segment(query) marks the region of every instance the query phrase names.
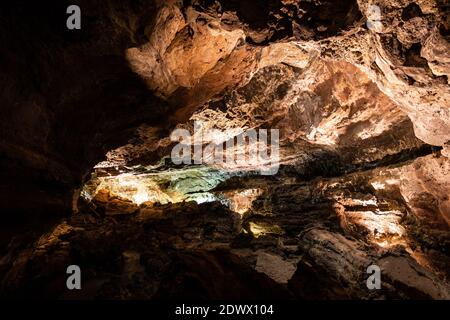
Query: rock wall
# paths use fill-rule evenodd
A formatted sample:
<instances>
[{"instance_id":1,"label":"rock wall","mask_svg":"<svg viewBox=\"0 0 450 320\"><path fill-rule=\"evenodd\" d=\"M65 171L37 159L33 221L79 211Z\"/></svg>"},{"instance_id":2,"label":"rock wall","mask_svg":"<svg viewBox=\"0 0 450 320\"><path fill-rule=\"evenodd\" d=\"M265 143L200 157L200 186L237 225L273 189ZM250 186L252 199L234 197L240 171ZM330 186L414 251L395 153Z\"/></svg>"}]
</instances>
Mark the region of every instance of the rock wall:
<instances>
[{"instance_id":1,"label":"rock wall","mask_svg":"<svg viewBox=\"0 0 450 320\"><path fill-rule=\"evenodd\" d=\"M66 298L53 273L72 260L88 265L90 297L129 298L179 297L182 293L204 298L233 298L236 291L260 297L309 298L421 298L448 299L449 227L450 56L448 0L363 0L175 1L81 1L52 1L36 4L1 4L0 93L0 210L4 215L0 243L1 294ZM176 189L167 178L145 179L158 193L151 203L133 203L134 191L115 183L123 170L137 179L170 154L173 144L168 137L174 128L193 130L193 121L201 122L203 129L229 130L279 128L281 167L277 176L262 178L226 167L216 168L220 174L181 177L181 194L176 202L167 194ZM386 277L383 291L368 292L362 282L369 264L378 263ZM79 197L84 183L95 185L100 172L113 181L89 203ZM78 4L82 10L82 30L69 31L65 26L67 5ZM183 200L194 200L190 190L212 192L214 202L198 205ZM107 192L118 190L127 194L125 199ZM159 168L172 175L172 167L163 163ZM224 280L215 286L207 285L212 278ZM105 271L104 261L115 261Z\"/></svg>"}]
</instances>

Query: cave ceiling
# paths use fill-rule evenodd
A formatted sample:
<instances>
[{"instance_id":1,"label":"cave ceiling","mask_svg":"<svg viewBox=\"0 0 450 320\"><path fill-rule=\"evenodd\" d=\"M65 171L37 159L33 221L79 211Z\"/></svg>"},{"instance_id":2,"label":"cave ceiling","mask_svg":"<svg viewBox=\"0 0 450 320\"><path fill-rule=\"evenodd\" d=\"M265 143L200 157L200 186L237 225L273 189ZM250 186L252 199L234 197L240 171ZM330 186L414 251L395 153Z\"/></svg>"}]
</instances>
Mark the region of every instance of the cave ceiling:
<instances>
[{"instance_id":1,"label":"cave ceiling","mask_svg":"<svg viewBox=\"0 0 450 320\"><path fill-rule=\"evenodd\" d=\"M1 110L0 149L1 207L13 225L40 225L33 237L2 243L0 294L40 294L32 284L52 277L51 271L75 258L86 263L91 274L101 273L104 284L97 284L96 298L176 298L193 292L176 291L177 282L187 281L187 273L199 283L204 298L236 298L224 287L232 281L234 290L264 298L260 288L272 288L275 296L287 298L417 298L450 299L450 3L446 0L276 0L104 1L77 1L83 12L81 31L64 29L66 0L50 7L18 4L4 8L0 22L2 45L0 52ZM196 134L203 138L202 143L226 143L247 130L279 130L277 174L263 175L258 164L173 164L170 156L177 142L171 136L175 129L190 133L194 141L187 144L194 149ZM388 285L383 291L373 293L361 287L362 271L374 261L383 269ZM204 283L221 273L224 264L229 272L213 288ZM47 296L66 297L49 285L42 288ZM116 261L105 271L99 257ZM122 277L120 284L112 285L111 274ZM249 149L234 147L233 151L248 155ZM141 286L130 280L135 275L146 285ZM12 231L5 226L5 240ZM98 249L91 248L91 242L100 243ZM49 260L52 268L44 270Z\"/></svg>"}]
</instances>

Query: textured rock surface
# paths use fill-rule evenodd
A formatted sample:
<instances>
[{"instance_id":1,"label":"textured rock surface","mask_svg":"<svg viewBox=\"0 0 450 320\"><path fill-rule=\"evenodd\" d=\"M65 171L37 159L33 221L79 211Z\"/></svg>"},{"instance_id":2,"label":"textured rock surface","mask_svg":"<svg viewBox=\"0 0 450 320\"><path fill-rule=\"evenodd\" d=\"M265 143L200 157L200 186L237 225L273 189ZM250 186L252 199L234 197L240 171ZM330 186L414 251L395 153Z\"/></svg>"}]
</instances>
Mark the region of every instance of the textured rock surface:
<instances>
[{"instance_id":1,"label":"textured rock surface","mask_svg":"<svg viewBox=\"0 0 450 320\"><path fill-rule=\"evenodd\" d=\"M87 290L82 297L127 299L140 298L242 298L249 295L255 298L341 299L358 298L371 299L404 298L449 299L449 257L450 235L446 222L435 214L426 218L410 197L403 197L411 187L404 179L423 161L439 164L441 160L428 156L416 160L349 174L339 177L313 180L308 182L285 179L271 182L270 186L260 177L240 177L239 181L222 183L217 194L232 193L237 184L264 190L244 213L237 213L216 202L198 205L194 202L161 205L144 203L130 214L99 217L97 213L102 204L97 201L97 212L85 208L68 220L61 223L34 241L17 238L9 247L0 264L2 272L1 292L10 295L32 296L38 293L50 298L69 298L63 282L59 282L57 270L69 262L83 265ZM373 264L379 265L382 271L382 290L370 290L366 287L367 267Z\"/></svg>"},{"instance_id":2,"label":"textured rock surface","mask_svg":"<svg viewBox=\"0 0 450 320\"><path fill-rule=\"evenodd\" d=\"M444 0L349 0L137 1L132 4L118 0L84 1L1 5L0 94L0 210L5 213L0 234L0 295L12 296L72 298L65 289L64 270L68 264L82 264L87 278L85 298L176 298L187 296L199 298L364 298L416 298L449 299L450 231L450 38L449 3ZM229 135L220 137L224 142L243 129L279 128L281 168L276 176L258 177L251 167L242 172L234 167L174 166L168 160L173 144L169 138L172 128L193 130L195 120L203 129L228 130ZM83 9L82 31L70 31L65 28L65 7L75 2ZM367 266L377 263L382 269L382 290L369 291L365 284Z\"/></svg>"}]
</instances>

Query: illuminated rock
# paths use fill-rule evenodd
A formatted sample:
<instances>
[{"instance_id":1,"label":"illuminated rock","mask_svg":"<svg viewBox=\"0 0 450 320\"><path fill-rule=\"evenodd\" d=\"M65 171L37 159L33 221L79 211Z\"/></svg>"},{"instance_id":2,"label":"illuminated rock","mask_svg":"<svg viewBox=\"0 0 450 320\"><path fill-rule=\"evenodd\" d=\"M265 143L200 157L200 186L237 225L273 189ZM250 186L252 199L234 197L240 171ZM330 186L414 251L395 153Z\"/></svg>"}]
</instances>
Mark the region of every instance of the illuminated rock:
<instances>
[{"instance_id":1,"label":"illuminated rock","mask_svg":"<svg viewBox=\"0 0 450 320\"><path fill-rule=\"evenodd\" d=\"M131 299L194 297L204 299L262 298L367 299L449 298L450 232L450 161L450 59L448 6L437 0L368 1L294 0L140 1L134 5L111 0L101 5L94 1L83 10L83 27L77 34L56 27L65 3L49 7L43 4L13 5L1 12L2 95L0 137L0 205L3 212L0 269L0 297L73 298L60 280L61 270L74 261L86 267L86 298ZM195 134L197 122L208 143L233 141L244 130L279 129L279 169L274 175L262 176L257 162L249 161L249 166L175 164L170 157L176 143L169 138L176 128ZM368 265L379 265L383 274L382 290L371 291L365 286ZM233 144L232 152L249 156L247 147Z\"/></svg>"}]
</instances>

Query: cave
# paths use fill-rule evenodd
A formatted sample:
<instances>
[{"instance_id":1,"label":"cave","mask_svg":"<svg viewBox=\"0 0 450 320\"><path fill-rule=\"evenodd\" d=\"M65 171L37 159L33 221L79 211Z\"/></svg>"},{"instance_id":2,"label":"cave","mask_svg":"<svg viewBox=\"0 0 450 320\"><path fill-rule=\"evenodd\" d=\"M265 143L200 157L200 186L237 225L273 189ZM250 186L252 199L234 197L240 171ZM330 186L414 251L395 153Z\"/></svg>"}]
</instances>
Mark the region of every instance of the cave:
<instances>
[{"instance_id":1,"label":"cave","mask_svg":"<svg viewBox=\"0 0 450 320\"><path fill-rule=\"evenodd\" d=\"M434 0L372 1L294 0L240 1L210 0L62 1L18 2L0 4L0 73L1 85L0 128L0 299L177 300L408 300L417 299L450 300L450 46L448 1ZM78 6L80 28L68 28L68 6Z\"/></svg>"}]
</instances>

